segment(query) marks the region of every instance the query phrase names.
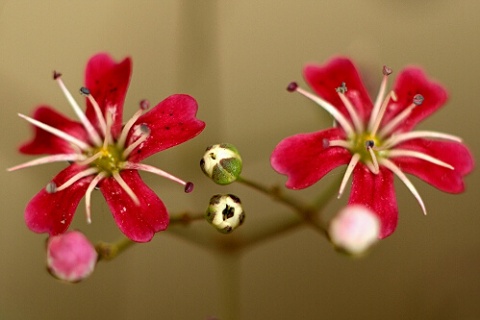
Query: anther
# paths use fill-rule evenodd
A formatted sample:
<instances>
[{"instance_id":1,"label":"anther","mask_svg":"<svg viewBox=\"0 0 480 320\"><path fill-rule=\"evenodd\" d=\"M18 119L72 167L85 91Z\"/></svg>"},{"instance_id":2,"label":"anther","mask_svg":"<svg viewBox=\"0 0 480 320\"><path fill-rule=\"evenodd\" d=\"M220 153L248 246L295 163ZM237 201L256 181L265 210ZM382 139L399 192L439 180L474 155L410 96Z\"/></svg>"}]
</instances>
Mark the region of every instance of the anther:
<instances>
[{"instance_id":1,"label":"anther","mask_svg":"<svg viewBox=\"0 0 480 320\"><path fill-rule=\"evenodd\" d=\"M62 76L62 74L56 71L53 71L53 79L55 80L60 77Z\"/></svg>"},{"instance_id":2,"label":"anther","mask_svg":"<svg viewBox=\"0 0 480 320\"><path fill-rule=\"evenodd\" d=\"M365 142L365 146L368 150L368 148L373 148L374 146L374 141L372 140L368 140L366 141Z\"/></svg>"},{"instance_id":3,"label":"anther","mask_svg":"<svg viewBox=\"0 0 480 320\"><path fill-rule=\"evenodd\" d=\"M327 149L330 145L330 143L328 139L327 138L323 138L325 139L322 139L322 145L323 149Z\"/></svg>"},{"instance_id":4,"label":"anther","mask_svg":"<svg viewBox=\"0 0 480 320\"><path fill-rule=\"evenodd\" d=\"M386 76L390 75L393 71L392 69L387 66L383 66L383 68L382 73Z\"/></svg>"},{"instance_id":5,"label":"anther","mask_svg":"<svg viewBox=\"0 0 480 320\"><path fill-rule=\"evenodd\" d=\"M140 109L142 110L146 110L150 108L150 102L148 100L144 99L142 99L139 104L140 105Z\"/></svg>"},{"instance_id":6,"label":"anther","mask_svg":"<svg viewBox=\"0 0 480 320\"><path fill-rule=\"evenodd\" d=\"M343 94L345 94L348 90L345 82L342 82L340 87L338 87L336 88L336 92Z\"/></svg>"},{"instance_id":7,"label":"anther","mask_svg":"<svg viewBox=\"0 0 480 320\"><path fill-rule=\"evenodd\" d=\"M139 125L139 129L142 134L145 135L149 135L151 131L147 124L143 123Z\"/></svg>"},{"instance_id":8,"label":"anther","mask_svg":"<svg viewBox=\"0 0 480 320\"><path fill-rule=\"evenodd\" d=\"M291 82L287 87L287 91L292 92L296 91L297 87L298 89L298 84L295 82Z\"/></svg>"},{"instance_id":9,"label":"anther","mask_svg":"<svg viewBox=\"0 0 480 320\"><path fill-rule=\"evenodd\" d=\"M420 94L416 94L413 99L413 104L415 104L417 106L421 105L423 103L424 99L424 97Z\"/></svg>"},{"instance_id":10,"label":"anther","mask_svg":"<svg viewBox=\"0 0 480 320\"><path fill-rule=\"evenodd\" d=\"M90 95L90 91L89 89L85 87L81 87L80 89L80 93L83 95L87 96Z\"/></svg>"},{"instance_id":11,"label":"anther","mask_svg":"<svg viewBox=\"0 0 480 320\"><path fill-rule=\"evenodd\" d=\"M49 194L55 193L57 190L57 186L55 182L51 182L47 184L45 188L46 192Z\"/></svg>"},{"instance_id":12,"label":"anther","mask_svg":"<svg viewBox=\"0 0 480 320\"><path fill-rule=\"evenodd\" d=\"M191 182L186 182L185 187L184 189L185 193L189 193L193 191L194 188L194 184Z\"/></svg>"}]
</instances>

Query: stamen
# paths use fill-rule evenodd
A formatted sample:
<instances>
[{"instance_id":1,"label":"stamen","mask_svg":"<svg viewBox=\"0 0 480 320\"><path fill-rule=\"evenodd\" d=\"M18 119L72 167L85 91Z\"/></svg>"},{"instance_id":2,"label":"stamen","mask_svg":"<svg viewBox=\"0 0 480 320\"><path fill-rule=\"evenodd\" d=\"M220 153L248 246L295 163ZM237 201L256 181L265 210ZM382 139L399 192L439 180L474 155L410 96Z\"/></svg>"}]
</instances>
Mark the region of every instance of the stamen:
<instances>
[{"instance_id":1,"label":"stamen","mask_svg":"<svg viewBox=\"0 0 480 320\"><path fill-rule=\"evenodd\" d=\"M86 217L87 223L89 224L92 222L91 217L91 195L96 186L102 179L106 177L106 173L104 172L100 172L90 183L86 191L85 196Z\"/></svg>"},{"instance_id":2,"label":"stamen","mask_svg":"<svg viewBox=\"0 0 480 320\"><path fill-rule=\"evenodd\" d=\"M49 194L55 193L57 190L57 188L55 182L51 181L53 182L48 183L45 188L45 191Z\"/></svg>"},{"instance_id":3,"label":"stamen","mask_svg":"<svg viewBox=\"0 0 480 320\"><path fill-rule=\"evenodd\" d=\"M85 156L81 154L55 154L57 155L52 155L32 160L16 166L7 169L7 171L13 171L25 168L43 164L58 162L63 161L67 161L71 162L80 161L85 159Z\"/></svg>"},{"instance_id":4,"label":"stamen","mask_svg":"<svg viewBox=\"0 0 480 320\"><path fill-rule=\"evenodd\" d=\"M122 130L119 138L117 142L117 146L120 148L124 148L125 147L125 143L129 132L132 127L136 122L140 116L144 113L145 108L144 110L141 106L139 110L127 121Z\"/></svg>"},{"instance_id":5,"label":"stamen","mask_svg":"<svg viewBox=\"0 0 480 320\"><path fill-rule=\"evenodd\" d=\"M417 151L400 149L395 149L388 152L388 156L391 158L392 157L411 157L420 159L449 169L454 170L454 167L447 163L429 155Z\"/></svg>"},{"instance_id":6,"label":"stamen","mask_svg":"<svg viewBox=\"0 0 480 320\"><path fill-rule=\"evenodd\" d=\"M368 128L370 132L374 129L373 128L375 121L378 117L378 114L383 101L385 100L384 98L386 90L388 80L388 76L392 73L392 69L386 66L384 66L382 71L384 76L383 77L377 97L374 106L372 110L371 116L368 124Z\"/></svg>"},{"instance_id":7,"label":"stamen","mask_svg":"<svg viewBox=\"0 0 480 320\"><path fill-rule=\"evenodd\" d=\"M346 149L352 149L352 145L348 141L342 140L334 140L328 141L327 139L328 143L328 146L331 147L342 147Z\"/></svg>"},{"instance_id":8,"label":"stamen","mask_svg":"<svg viewBox=\"0 0 480 320\"><path fill-rule=\"evenodd\" d=\"M123 149L123 153L122 155L124 159L126 159L134 149L144 142L150 135L150 128L144 123L140 124L142 125L137 126L139 133L140 137L129 145L124 151Z\"/></svg>"},{"instance_id":9,"label":"stamen","mask_svg":"<svg viewBox=\"0 0 480 320\"><path fill-rule=\"evenodd\" d=\"M387 95L380 108L373 123L371 130L371 136L375 136L380 126L382 120L385 113L390 100L396 101L397 99L396 95L394 91L389 91L391 92Z\"/></svg>"},{"instance_id":10,"label":"stamen","mask_svg":"<svg viewBox=\"0 0 480 320\"><path fill-rule=\"evenodd\" d=\"M424 99L421 95L418 94L413 98L413 102L393 119L387 124L383 127L379 134L381 136L379 137L384 137L391 133L398 125L410 115L413 110L413 109L422 104Z\"/></svg>"},{"instance_id":11,"label":"stamen","mask_svg":"<svg viewBox=\"0 0 480 320\"><path fill-rule=\"evenodd\" d=\"M105 117L106 119L106 127L104 140L103 144L103 148L107 149L107 146L113 143L113 139L111 131L114 120L113 117L115 110L114 108L107 108Z\"/></svg>"},{"instance_id":12,"label":"stamen","mask_svg":"<svg viewBox=\"0 0 480 320\"><path fill-rule=\"evenodd\" d=\"M414 186L411 182L399 168L392 162L385 158L382 158L380 161L381 164L393 172L406 186L416 199L422 209L422 210L425 216L427 214L426 209L424 203L415 187Z\"/></svg>"},{"instance_id":13,"label":"stamen","mask_svg":"<svg viewBox=\"0 0 480 320\"><path fill-rule=\"evenodd\" d=\"M384 142L382 148L389 148L399 144L402 142L407 141L412 139L423 138L430 138L443 139L458 142L462 142L461 138L453 135L439 132L429 131L412 131L410 132L402 133L393 135Z\"/></svg>"},{"instance_id":14,"label":"stamen","mask_svg":"<svg viewBox=\"0 0 480 320\"><path fill-rule=\"evenodd\" d=\"M26 120L32 124L58 137L77 146L80 149L84 151L89 149L90 147L89 145L82 141L72 136L65 132L46 124L22 114L18 114L20 117Z\"/></svg>"},{"instance_id":15,"label":"stamen","mask_svg":"<svg viewBox=\"0 0 480 320\"><path fill-rule=\"evenodd\" d=\"M85 159L84 160L77 163L77 164L81 165L85 165L85 166L93 162L98 159L104 155L103 149L101 150L90 157Z\"/></svg>"},{"instance_id":16,"label":"stamen","mask_svg":"<svg viewBox=\"0 0 480 320\"><path fill-rule=\"evenodd\" d=\"M185 186L185 192L191 192L193 188L193 183L184 181L179 178L172 175L162 170L152 166L145 164L139 163L125 162L123 169L138 170L139 170L152 173L168 179L178 183L184 186Z\"/></svg>"},{"instance_id":17,"label":"stamen","mask_svg":"<svg viewBox=\"0 0 480 320\"><path fill-rule=\"evenodd\" d=\"M150 107L150 102L146 99L144 99L140 101L139 105L141 110L145 111L149 109Z\"/></svg>"},{"instance_id":18,"label":"stamen","mask_svg":"<svg viewBox=\"0 0 480 320\"><path fill-rule=\"evenodd\" d=\"M373 148L375 146L375 142L372 140L369 140L365 141L365 146L367 149L368 153L370 153L370 157L372 158L372 163L366 163L366 165L370 171L374 174L378 174L380 171L378 164L377 156L374 151Z\"/></svg>"},{"instance_id":19,"label":"stamen","mask_svg":"<svg viewBox=\"0 0 480 320\"><path fill-rule=\"evenodd\" d=\"M85 95L91 104L94 110L100 127L102 131L104 136L106 136L106 132L107 128L105 120L100 107L96 101L91 94L89 89L83 86L80 90L81 94Z\"/></svg>"},{"instance_id":20,"label":"stamen","mask_svg":"<svg viewBox=\"0 0 480 320\"><path fill-rule=\"evenodd\" d=\"M118 172L113 172L113 177L121 187L130 197L137 206L141 205L140 204L140 202L138 198L133 191L123 179Z\"/></svg>"},{"instance_id":21,"label":"stamen","mask_svg":"<svg viewBox=\"0 0 480 320\"><path fill-rule=\"evenodd\" d=\"M346 96L345 93L347 92L347 88L344 82L342 82L342 86L337 88L336 90L340 98L344 104L349 114L358 133L360 133L364 130L362 121L361 121L359 116L353 105L350 101Z\"/></svg>"},{"instance_id":22,"label":"stamen","mask_svg":"<svg viewBox=\"0 0 480 320\"><path fill-rule=\"evenodd\" d=\"M286 89L291 92L295 91L303 95L316 103L326 111L340 124L349 137L354 134L354 130L348 120L331 104L319 97L300 88L296 83L292 82Z\"/></svg>"},{"instance_id":23,"label":"stamen","mask_svg":"<svg viewBox=\"0 0 480 320\"><path fill-rule=\"evenodd\" d=\"M337 198L339 199L342 195L346 186L347 183L352 173L360 159L360 154L356 153L352 156L352 157L348 165L345 173L342 180L338 194Z\"/></svg>"},{"instance_id":24,"label":"stamen","mask_svg":"<svg viewBox=\"0 0 480 320\"><path fill-rule=\"evenodd\" d=\"M89 168L79 172L73 176L65 182L59 187L56 188L56 192L63 190L74 184L76 182L85 177L89 176L98 172L98 169L96 168Z\"/></svg>"},{"instance_id":25,"label":"stamen","mask_svg":"<svg viewBox=\"0 0 480 320\"><path fill-rule=\"evenodd\" d=\"M69 102L80 121L84 127L90 138L93 143L98 146L101 145L101 139L97 132L77 103L62 81L60 74L59 73L57 77L54 73L54 78L57 82L65 96Z\"/></svg>"}]
</instances>

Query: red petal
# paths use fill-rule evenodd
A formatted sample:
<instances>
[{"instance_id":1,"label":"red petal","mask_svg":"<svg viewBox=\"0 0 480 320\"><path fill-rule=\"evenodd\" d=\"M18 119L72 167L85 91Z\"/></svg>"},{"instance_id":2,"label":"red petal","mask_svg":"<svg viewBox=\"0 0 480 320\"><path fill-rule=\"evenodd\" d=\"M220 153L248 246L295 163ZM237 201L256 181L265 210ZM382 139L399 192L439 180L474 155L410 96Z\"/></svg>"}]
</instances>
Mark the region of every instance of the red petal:
<instances>
[{"instance_id":1,"label":"red petal","mask_svg":"<svg viewBox=\"0 0 480 320\"><path fill-rule=\"evenodd\" d=\"M394 187L394 174L389 170L381 167L379 174L375 175L368 168L362 164L358 164L353 173L352 187L349 200L349 204L361 204L369 208L375 212L379 218L381 223L381 229L379 237L384 238L393 233L396 228L398 221L398 210Z\"/></svg>"},{"instance_id":2,"label":"red petal","mask_svg":"<svg viewBox=\"0 0 480 320\"><path fill-rule=\"evenodd\" d=\"M354 64L347 58L339 57L331 60L322 66L308 65L304 68L304 76L306 81L318 95L336 107L347 119L351 119L347 110L337 94L336 89L342 85L344 81L348 90L346 94L356 108L361 119L365 122L367 121L373 106L368 93L365 88Z\"/></svg>"},{"instance_id":3,"label":"red petal","mask_svg":"<svg viewBox=\"0 0 480 320\"><path fill-rule=\"evenodd\" d=\"M131 154L128 161L137 162L151 155L189 140L201 133L205 126L205 123L197 119L196 115L198 107L195 99L190 96L182 94L177 94L168 97L151 110L143 115L137 120L136 124L146 124L150 130L150 135L146 141Z\"/></svg>"},{"instance_id":4,"label":"red petal","mask_svg":"<svg viewBox=\"0 0 480 320\"><path fill-rule=\"evenodd\" d=\"M127 58L118 63L107 54L101 53L92 57L88 62L85 73L85 83L91 94L99 105L104 115L107 107L116 107L116 111L112 131L116 138L121 130L122 120L123 106L130 79L131 71L131 59ZM90 121L98 126L98 122L93 108L87 98L87 105L86 114Z\"/></svg>"},{"instance_id":5,"label":"red petal","mask_svg":"<svg viewBox=\"0 0 480 320\"><path fill-rule=\"evenodd\" d=\"M460 143L448 141L438 141L422 139L414 139L403 143L398 146L399 149L405 149L418 151L436 158L453 166L454 170L442 167L424 160L408 157L391 158L402 171L416 176L439 189L445 192L456 193L463 192L465 188L463 180L463 176L469 173L473 170L474 164L473 158L470 152L466 146Z\"/></svg>"},{"instance_id":6,"label":"red petal","mask_svg":"<svg viewBox=\"0 0 480 320\"><path fill-rule=\"evenodd\" d=\"M331 147L325 148L325 140L344 139L344 134L342 130L337 128L333 128L318 132L305 134L299 134L286 138L279 143L274 150L271 157L271 165L277 172L289 176L285 186L291 189L302 189L311 186L333 169L349 162L351 155L349 151L340 147Z\"/></svg>"},{"instance_id":7,"label":"red petal","mask_svg":"<svg viewBox=\"0 0 480 320\"><path fill-rule=\"evenodd\" d=\"M138 198L141 204L138 207L131 198L113 178L107 178L102 181L100 188L106 200L116 222L121 231L129 238L134 241L141 242L147 242L151 240L156 232L162 231L167 228L169 221L169 217L165 206L155 193L142 181L137 171L125 170L121 172L121 176L130 187Z\"/></svg>"},{"instance_id":8,"label":"red petal","mask_svg":"<svg viewBox=\"0 0 480 320\"><path fill-rule=\"evenodd\" d=\"M394 90L398 98L397 102L389 104L387 111L384 116L383 123L387 123L396 115L402 111L411 104L415 95L420 93L424 98L423 103L412 111L411 115L399 125L397 131L410 131L413 127L439 109L446 101L448 97L446 90L439 84L428 79L424 71L418 68L411 67L403 70L396 79Z\"/></svg>"},{"instance_id":9,"label":"red petal","mask_svg":"<svg viewBox=\"0 0 480 320\"><path fill-rule=\"evenodd\" d=\"M64 190L53 193L47 193L44 187L37 195L36 194L28 204L25 211L25 218L27 226L33 231L39 233L47 233L54 235L65 232L69 226L79 202L85 193L89 183L93 177L85 177ZM85 166L70 165L56 176L53 181L59 186L79 172L85 169Z\"/></svg>"},{"instance_id":10,"label":"red petal","mask_svg":"<svg viewBox=\"0 0 480 320\"><path fill-rule=\"evenodd\" d=\"M70 143L46 131L35 126L34 127L34 137L31 141L24 144L19 148L19 151L26 154L47 154L70 153L77 151L71 147ZM85 130L81 124L71 120L56 111L50 107L46 106L40 106L34 111L33 118L39 121L58 129L75 137L83 141L88 141Z\"/></svg>"}]
</instances>

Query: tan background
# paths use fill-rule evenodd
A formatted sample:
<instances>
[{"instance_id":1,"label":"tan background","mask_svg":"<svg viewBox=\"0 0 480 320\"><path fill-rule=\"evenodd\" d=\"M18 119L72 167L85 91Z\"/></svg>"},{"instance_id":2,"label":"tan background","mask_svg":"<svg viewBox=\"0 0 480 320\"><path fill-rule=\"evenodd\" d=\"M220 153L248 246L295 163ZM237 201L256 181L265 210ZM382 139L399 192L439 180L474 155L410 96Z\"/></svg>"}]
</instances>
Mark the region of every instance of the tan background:
<instances>
[{"instance_id":1,"label":"tan background","mask_svg":"<svg viewBox=\"0 0 480 320\"><path fill-rule=\"evenodd\" d=\"M203 211L212 193L234 192L242 198L247 212L246 224L233 237L239 237L279 216L289 216L290 212L242 186L217 187L204 178L197 165L206 145L229 141L241 149L245 164L244 175L280 185L286 180L272 171L268 159L273 147L283 138L294 133L314 131L329 126L330 119L303 98L283 90L290 80L301 80L302 65L312 61L321 62L336 54L347 54L357 61L373 94L379 83L383 63L397 70L410 63L419 64L447 87L451 95L448 105L420 126L461 135L479 160L480 2L475 0L437 1L280 1L276 0L214 1L0 1L0 49L1 167L5 168L30 159L16 153L16 146L30 137L30 129L15 113L30 113L37 104L47 103L74 117L51 75L53 68L62 72L67 85L74 93L82 85L85 62L94 52L109 51L117 60L131 54L134 62L133 78L127 98L125 116L133 114L140 99L147 98L154 104L172 93L183 92L195 96L200 104L199 117L208 123L205 132L195 140L150 158L148 162L196 182L196 192L186 196L176 184L150 175L143 175L173 213L184 210ZM352 260L334 252L325 240L306 227L259 244L229 264L218 263L218 255L171 234L161 234L148 245L137 246L114 261L100 264L92 277L79 285L64 285L52 279L44 270L44 236L31 233L24 225L23 210L29 199L65 165L56 164L10 173L0 170L1 187L0 242L0 319L202 319L223 313L220 268L239 267L239 283L229 289L237 290L241 319L480 319L480 257L479 170L467 178L468 193L457 196L447 195L412 177L425 201L430 214L425 218L414 199L400 182L396 184L401 213L400 224L395 234L381 243L366 259ZM73 226L82 229L92 240L114 240L120 235L99 192L94 194L93 225L86 226L81 203ZM305 198L318 193L343 172L339 169L311 189L296 194ZM192 226L192 231L217 236L209 226ZM331 214L347 201L345 197L329 206Z\"/></svg>"}]
</instances>

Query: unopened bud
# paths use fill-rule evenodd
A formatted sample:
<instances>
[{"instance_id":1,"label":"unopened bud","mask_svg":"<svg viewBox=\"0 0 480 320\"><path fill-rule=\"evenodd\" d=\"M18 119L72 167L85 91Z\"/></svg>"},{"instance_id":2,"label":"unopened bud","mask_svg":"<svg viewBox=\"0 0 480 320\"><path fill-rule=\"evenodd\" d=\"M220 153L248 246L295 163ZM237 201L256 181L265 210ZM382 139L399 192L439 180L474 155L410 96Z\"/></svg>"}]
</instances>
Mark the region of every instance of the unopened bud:
<instances>
[{"instance_id":1,"label":"unopened bud","mask_svg":"<svg viewBox=\"0 0 480 320\"><path fill-rule=\"evenodd\" d=\"M47 248L47 267L49 272L56 278L69 282L78 282L88 277L94 270L97 260L97 253L94 247L86 237L81 232L75 231L70 231L63 234L52 236L48 239Z\"/></svg>"},{"instance_id":2,"label":"unopened bud","mask_svg":"<svg viewBox=\"0 0 480 320\"><path fill-rule=\"evenodd\" d=\"M349 205L340 211L333 219L330 224L329 231L330 240L336 248L349 254L355 255L359 255L364 252L379 239L380 227L380 223L378 218L374 212L367 208L361 205Z\"/></svg>"},{"instance_id":3,"label":"unopened bud","mask_svg":"<svg viewBox=\"0 0 480 320\"><path fill-rule=\"evenodd\" d=\"M229 194L223 195L218 194L213 196L210 200L210 203L207 209L205 217L207 221L219 231L223 233L230 233L244 222L245 214L239 198L234 195Z\"/></svg>"},{"instance_id":4,"label":"unopened bud","mask_svg":"<svg viewBox=\"0 0 480 320\"><path fill-rule=\"evenodd\" d=\"M224 185L232 183L239 177L242 170L242 160L238 151L234 146L228 143L213 145L207 148L203 157L200 162L200 165L203 172L217 184Z\"/></svg>"}]
</instances>

